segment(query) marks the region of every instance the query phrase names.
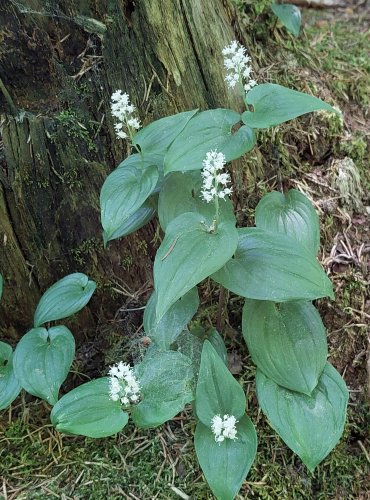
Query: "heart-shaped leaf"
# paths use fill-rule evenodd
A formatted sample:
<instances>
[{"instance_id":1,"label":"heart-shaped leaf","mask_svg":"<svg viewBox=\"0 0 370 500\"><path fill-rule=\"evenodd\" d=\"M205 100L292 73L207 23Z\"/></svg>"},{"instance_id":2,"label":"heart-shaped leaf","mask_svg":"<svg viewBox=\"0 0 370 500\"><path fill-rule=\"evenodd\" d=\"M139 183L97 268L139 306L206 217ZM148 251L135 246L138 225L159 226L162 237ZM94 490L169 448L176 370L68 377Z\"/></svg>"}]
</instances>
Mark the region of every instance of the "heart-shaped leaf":
<instances>
[{"instance_id":1,"label":"heart-shaped leaf","mask_svg":"<svg viewBox=\"0 0 370 500\"><path fill-rule=\"evenodd\" d=\"M136 167L140 170L144 170L151 166L156 165L159 171L163 170L163 154L150 152L142 153L135 153L130 155L121 162L117 167L117 169L132 167Z\"/></svg>"},{"instance_id":2,"label":"heart-shaped leaf","mask_svg":"<svg viewBox=\"0 0 370 500\"><path fill-rule=\"evenodd\" d=\"M84 384L76 388L65 395L56 403L51 413L51 421L57 430L66 434L70 434L87 436L93 438L100 438L110 436L119 432L124 428L128 421L128 414L121 410L121 405L119 401L113 401L110 397L109 378L105 377Z\"/></svg>"},{"instance_id":3,"label":"heart-shaped leaf","mask_svg":"<svg viewBox=\"0 0 370 500\"><path fill-rule=\"evenodd\" d=\"M202 178L200 172L187 172L183 173L175 172L166 177L158 201L158 214L161 227L165 232L169 223L174 219L180 215L187 212L195 212L200 214L209 219L213 219L215 211L214 204L205 202L201 197L202 183ZM226 196L225 200L219 200L220 216L220 220L234 222L234 226L236 222L232 203Z\"/></svg>"},{"instance_id":4,"label":"heart-shaped leaf","mask_svg":"<svg viewBox=\"0 0 370 500\"><path fill-rule=\"evenodd\" d=\"M302 460L311 472L327 456L337 443L342 435L346 416L346 408L348 400L348 390L343 380L335 369L328 362L311 396L291 391L280 386L264 375L261 370L257 370L256 383L258 400L261 407L271 425L284 441Z\"/></svg>"},{"instance_id":5,"label":"heart-shaped leaf","mask_svg":"<svg viewBox=\"0 0 370 500\"><path fill-rule=\"evenodd\" d=\"M183 331L198 309L199 305L199 298L197 288L194 287L169 308L169 309L158 322L156 318L156 311L157 299L155 291L151 296L145 308L143 321L144 323L144 330L154 343L164 350L168 350L171 344L175 341L179 334Z\"/></svg>"},{"instance_id":6,"label":"heart-shaped leaf","mask_svg":"<svg viewBox=\"0 0 370 500\"><path fill-rule=\"evenodd\" d=\"M242 118L244 123L250 127L262 129L281 124L304 114L318 110L330 111L338 114L338 111L328 104L313 96L278 85L267 83L265 84L257 85L250 90L247 95L247 101L248 105L253 105L254 111L252 112L248 110L243 113Z\"/></svg>"},{"instance_id":7,"label":"heart-shaped leaf","mask_svg":"<svg viewBox=\"0 0 370 500\"><path fill-rule=\"evenodd\" d=\"M158 194L161 190L164 179L163 169L164 153L154 152L149 151L144 153L143 152L130 155L118 165L117 169L129 167L131 168L134 167L140 170L144 170L154 165L157 166L159 177L156 185L153 191L152 190L152 195ZM151 198L147 199L150 200Z\"/></svg>"},{"instance_id":8,"label":"heart-shaped leaf","mask_svg":"<svg viewBox=\"0 0 370 500\"><path fill-rule=\"evenodd\" d=\"M243 228L238 230L239 236L238 246L233 258L222 268L211 276L214 280L238 295L259 300L268 300L276 302L282 302L294 300L312 300L316 298L328 296L334 298L332 284L316 259L294 239L283 234L273 233L256 228Z\"/></svg>"},{"instance_id":9,"label":"heart-shaped leaf","mask_svg":"<svg viewBox=\"0 0 370 500\"><path fill-rule=\"evenodd\" d=\"M31 394L45 400L50 404L53 405L57 402L59 390L67 376L73 360L75 351L75 343L74 338L70 331L64 326L55 326L48 330L44 328L35 328L31 330L22 337L17 346L14 354L13 363L15 375L24 389Z\"/></svg>"},{"instance_id":10,"label":"heart-shaped leaf","mask_svg":"<svg viewBox=\"0 0 370 500\"><path fill-rule=\"evenodd\" d=\"M238 236L235 226L227 221L219 223L218 233L210 233L207 229L213 223L198 213L186 213L179 216L168 225L165 237L157 252L154 265L154 280L157 297L156 315L159 320L173 304L201 281L217 270L231 258L237 246Z\"/></svg>"},{"instance_id":11,"label":"heart-shaped leaf","mask_svg":"<svg viewBox=\"0 0 370 500\"><path fill-rule=\"evenodd\" d=\"M74 314L82 309L89 301L96 288L96 283L88 278L85 274L79 273L73 273L63 278L50 287L41 298L37 307L34 318L34 326L38 327L44 323L65 318Z\"/></svg>"},{"instance_id":12,"label":"heart-shaped leaf","mask_svg":"<svg viewBox=\"0 0 370 500\"><path fill-rule=\"evenodd\" d=\"M142 227L150 221L154 216L156 212L156 200L154 196L152 196L147 199L139 209L134 213L115 231L110 235L110 241L121 237L126 236L136 231ZM106 237L106 233L103 233L104 242L105 246L107 242Z\"/></svg>"},{"instance_id":13,"label":"heart-shaped leaf","mask_svg":"<svg viewBox=\"0 0 370 500\"><path fill-rule=\"evenodd\" d=\"M248 127L242 126L235 132L232 131L233 127L239 123L241 119L240 114L228 109L215 109L202 112L193 117L171 145L164 159L164 174L177 171L199 170L203 168L202 162L209 151L216 150L224 154L227 162L238 158L255 146L255 136L253 130Z\"/></svg>"},{"instance_id":14,"label":"heart-shaped leaf","mask_svg":"<svg viewBox=\"0 0 370 500\"><path fill-rule=\"evenodd\" d=\"M257 437L255 429L249 417L244 414L236 425L237 431L237 440L225 439L222 443L217 443L211 429L200 422L197 425L194 442L198 460L207 481L212 491L217 499L228 500L233 500L237 494L247 475L254 461L257 449Z\"/></svg>"},{"instance_id":15,"label":"heart-shaped leaf","mask_svg":"<svg viewBox=\"0 0 370 500\"><path fill-rule=\"evenodd\" d=\"M118 231L122 226L143 204L155 189L159 178L158 168L154 165L146 166L142 168L131 165L124 168L119 168L113 171L106 179L101 190L100 196L101 216L101 221L104 231L104 241L111 241L112 235Z\"/></svg>"},{"instance_id":16,"label":"heart-shaped leaf","mask_svg":"<svg viewBox=\"0 0 370 500\"><path fill-rule=\"evenodd\" d=\"M161 352L155 352L151 355L147 355L141 363L135 366L135 376L140 385L141 400L139 404L132 408L132 417L135 425L144 428L149 428L158 426L170 419L183 410L185 405L193 400L192 382L193 378L193 373L190 359L178 352L171 351Z\"/></svg>"},{"instance_id":17,"label":"heart-shaped leaf","mask_svg":"<svg viewBox=\"0 0 370 500\"><path fill-rule=\"evenodd\" d=\"M151 154L155 153L164 154L170 145L181 132L190 120L198 111L197 109L180 113L157 120L146 126L136 133L134 137L133 143L137 145L144 154L148 152Z\"/></svg>"},{"instance_id":18,"label":"heart-shaped leaf","mask_svg":"<svg viewBox=\"0 0 370 500\"><path fill-rule=\"evenodd\" d=\"M205 341L202 352L201 361L196 391L196 412L198 417L204 425L211 427L212 420L215 415L233 415L237 420L245 413L246 407L246 399L242 388L232 375L218 354L209 341Z\"/></svg>"},{"instance_id":19,"label":"heart-shaped leaf","mask_svg":"<svg viewBox=\"0 0 370 500\"><path fill-rule=\"evenodd\" d=\"M301 13L300 9L296 6L292 4L272 4L271 8L274 13L290 33L297 37L299 34L301 23Z\"/></svg>"},{"instance_id":20,"label":"heart-shaped leaf","mask_svg":"<svg viewBox=\"0 0 370 500\"><path fill-rule=\"evenodd\" d=\"M315 307L309 302L288 302L277 305L272 302L253 300L246 300L243 311L243 334L253 360L261 371L276 383L286 388L307 394L311 394L312 390L316 387L319 378L325 366L328 352L324 325Z\"/></svg>"},{"instance_id":21,"label":"heart-shaped leaf","mask_svg":"<svg viewBox=\"0 0 370 500\"><path fill-rule=\"evenodd\" d=\"M14 373L13 364L13 350L11 346L4 342L0 342L0 410L7 408L16 398L19 394L21 390L21 386Z\"/></svg>"},{"instance_id":22,"label":"heart-shaped leaf","mask_svg":"<svg viewBox=\"0 0 370 500\"><path fill-rule=\"evenodd\" d=\"M282 233L292 237L299 242L316 256L319 249L320 241L320 227L318 215L308 198L294 188L285 195L276 191L266 194L257 205L255 217L257 227L264 230L272 232Z\"/></svg>"}]
</instances>

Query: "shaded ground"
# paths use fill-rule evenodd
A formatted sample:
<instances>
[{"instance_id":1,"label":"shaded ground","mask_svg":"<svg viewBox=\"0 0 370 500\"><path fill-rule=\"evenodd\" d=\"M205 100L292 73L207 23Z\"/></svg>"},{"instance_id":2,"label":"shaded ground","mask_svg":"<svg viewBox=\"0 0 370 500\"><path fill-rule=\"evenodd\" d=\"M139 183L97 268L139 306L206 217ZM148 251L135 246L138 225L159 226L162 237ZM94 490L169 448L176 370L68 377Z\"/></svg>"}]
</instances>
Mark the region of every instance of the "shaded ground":
<instances>
[{"instance_id":1,"label":"shaded ground","mask_svg":"<svg viewBox=\"0 0 370 500\"><path fill-rule=\"evenodd\" d=\"M240 334L242 300L231 295L225 317L224 335L230 354L230 367L242 382L249 401L249 414L257 427L259 442L257 458L238 498L285 499L370 499L370 469L369 410L366 402L368 342L369 297L366 293L369 281L368 259L370 247L368 242L369 218L366 208L370 203L368 112L370 102L368 49L370 38L366 31L370 18L367 12L348 9L332 12L304 11L305 31L297 41L278 28L272 31L274 19L261 15L254 24L250 50L259 70L258 80L272 81L303 90L310 90L344 110L344 125L334 117L323 114L309 115L260 136L259 146L244 161L234 180L245 195L245 205L237 207L240 222L253 224L253 209L262 194L272 189L295 187L310 197L320 214L322 229L321 259L334 284L336 301L319 300L318 305L328 332L330 360L344 377L350 390L350 401L347 426L341 442L312 475L271 430L257 407L254 383L254 368ZM192 440L195 423L189 410L159 429L143 432L129 427L117 437L100 440L61 436L50 427L47 404L27 395L18 399L9 411L2 412L0 419L0 475L3 481L1 493L6 498L116 499L120 498L161 499L184 498L203 499L212 498L196 463ZM104 372L109 364L123 357L138 360L146 346L141 327L142 311L128 311L146 304L147 289L130 297L122 290L122 307L110 324L102 326L95 339L79 348L72 372L64 387L66 391L75 385ZM204 324L216 322L218 293L217 285L208 281L202 288L202 308L196 320ZM250 184L244 167L254 168L257 183ZM339 171L347 173L346 192L338 181ZM360 184L355 183L356 171L361 176Z\"/></svg>"}]
</instances>

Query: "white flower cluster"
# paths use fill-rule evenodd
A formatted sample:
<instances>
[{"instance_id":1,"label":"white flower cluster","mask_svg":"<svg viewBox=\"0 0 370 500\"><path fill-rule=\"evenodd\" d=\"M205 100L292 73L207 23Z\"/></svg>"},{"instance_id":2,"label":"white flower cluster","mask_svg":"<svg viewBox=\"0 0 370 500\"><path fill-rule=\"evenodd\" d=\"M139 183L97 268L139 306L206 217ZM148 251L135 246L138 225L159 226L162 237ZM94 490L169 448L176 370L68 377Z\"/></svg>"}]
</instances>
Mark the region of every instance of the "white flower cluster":
<instances>
[{"instance_id":1,"label":"white flower cluster","mask_svg":"<svg viewBox=\"0 0 370 500\"><path fill-rule=\"evenodd\" d=\"M226 163L224 154L216 151L211 151L206 154L206 157L203 161L203 169L201 174L203 178L203 183L202 198L208 203L217 197L223 199L228 195L232 193L232 188L226 187L231 181L230 175L227 173L222 173L220 172L224 167ZM224 187L220 190L220 185Z\"/></svg>"},{"instance_id":2,"label":"white flower cluster","mask_svg":"<svg viewBox=\"0 0 370 500\"><path fill-rule=\"evenodd\" d=\"M127 405L131 403L138 403L140 396L140 386L135 377L131 368L128 364L121 361L117 364L110 367L109 373L110 377L109 383L110 391L110 398L114 401L120 401L123 405Z\"/></svg>"},{"instance_id":3,"label":"white flower cluster","mask_svg":"<svg viewBox=\"0 0 370 500\"><path fill-rule=\"evenodd\" d=\"M238 42L234 40L221 51L224 56L224 65L228 73L225 79L229 88L234 88L238 82L239 83L244 86L245 92L248 92L251 88L257 84L257 82L251 78L252 69L250 65L251 58L247 53L246 48Z\"/></svg>"},{"instance_id":4,"label":"white flower cluster","mask_svg":"<svg viewBox=\"0 0 370 500\"><path fill-rule=\"evenodd\" d=\"M127 132L124 129L128 130L131 137L132 131L140 128L141 126L140 122L137 118L132 116L132 115L136 109L131 103L130 105L130 99L128 94L124 93L120 90L118 90L112 94L111 99L111 111L113 116L119 120L114 126L116 133L117 137L123 139L127 138L128 136Z\"/></svg>"},{"instance_id":5,"label":"white flower cluster","mask_svg":"<svg viewBox=\"0 0 370 500\"><path fill-rule=\"evenodd\" d=\"M233 415L229 416L230 415L224 415L222 419L220 415L215 415L212 419L211 423L211 427L212 431L215 436L215 441L219 443L223 442L227 438L234 440L238 438L236 438L237 431L235 426L238 421L236 419Z\"/></svg>"}]
</instances>

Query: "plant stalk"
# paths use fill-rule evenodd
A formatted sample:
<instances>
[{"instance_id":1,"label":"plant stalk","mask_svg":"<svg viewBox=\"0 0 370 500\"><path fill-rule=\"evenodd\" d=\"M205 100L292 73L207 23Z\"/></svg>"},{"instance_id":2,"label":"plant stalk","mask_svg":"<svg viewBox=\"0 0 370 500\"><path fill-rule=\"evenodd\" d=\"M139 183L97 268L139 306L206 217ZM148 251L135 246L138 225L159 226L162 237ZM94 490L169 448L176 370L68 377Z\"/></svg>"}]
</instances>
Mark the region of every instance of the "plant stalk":
<instances>
[{"instance_id":1,"label":"plant stalk","mask_svg":"<svg viewBox=\"0 0 370 500\"><path fill-rule=\"evenodd\" d=\"M217 192L214 200L215 206L215 214L213 226L213 232L216 233L217 233L220 220L219 211L219 198Z\"/></svg>"}]
</instances>

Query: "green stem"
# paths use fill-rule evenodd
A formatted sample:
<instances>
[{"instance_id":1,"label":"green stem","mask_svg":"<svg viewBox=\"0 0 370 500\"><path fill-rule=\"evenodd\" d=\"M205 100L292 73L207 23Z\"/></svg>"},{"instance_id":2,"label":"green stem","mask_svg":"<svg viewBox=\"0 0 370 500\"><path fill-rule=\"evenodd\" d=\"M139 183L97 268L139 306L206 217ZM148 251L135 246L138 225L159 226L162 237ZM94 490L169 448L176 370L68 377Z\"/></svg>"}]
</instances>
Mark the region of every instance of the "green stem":
<instances>
[{"instance_id":1,"label":"green stem","mask_svg":"<svg viewBox=\"0 0 370 500\"><path fill-rule=\"evenodd\" d=\"M239 85L241 90L241 94L242 98L246 105L247 105L246 100L246 93L244 87L243 81L243 77L240 71L239 72Z\"/></svg>"},{"instance_id":2,"label":"green stem","mask_svg":"<svg viewBox=\"0 0 370 500\"><path fill-rule=\"evenodd\" d=\"M131 150L132 148L133 147L140 155L141 153L141 151L136 144L133 143L134 134L132 129L127 123L127 119L126 122L126 126L130 140Z\"/></svg>"},{"instance_id":3,"label":"green stem","mask_svg":"<svg viewBox=\"0 0 370 500\"><path fill-rule=\"evenodd\" d=\"M217 192L214 200L215 206L214 229L213 232L216 233L217 233L220 219L219 214L219 198Z\"/></svg>"},{"instance_id":4,"label":"green stem","mask_svg":"<svg viewBox=\"0 0 370 500\"><path fill-rule=\"evenodd\" d=\"M239 81L239 86L240 84L242 98L245 103L246 104L247 104L246 101L246 94L242 80L241 78Z\"/></svg>"}]
</instances>

